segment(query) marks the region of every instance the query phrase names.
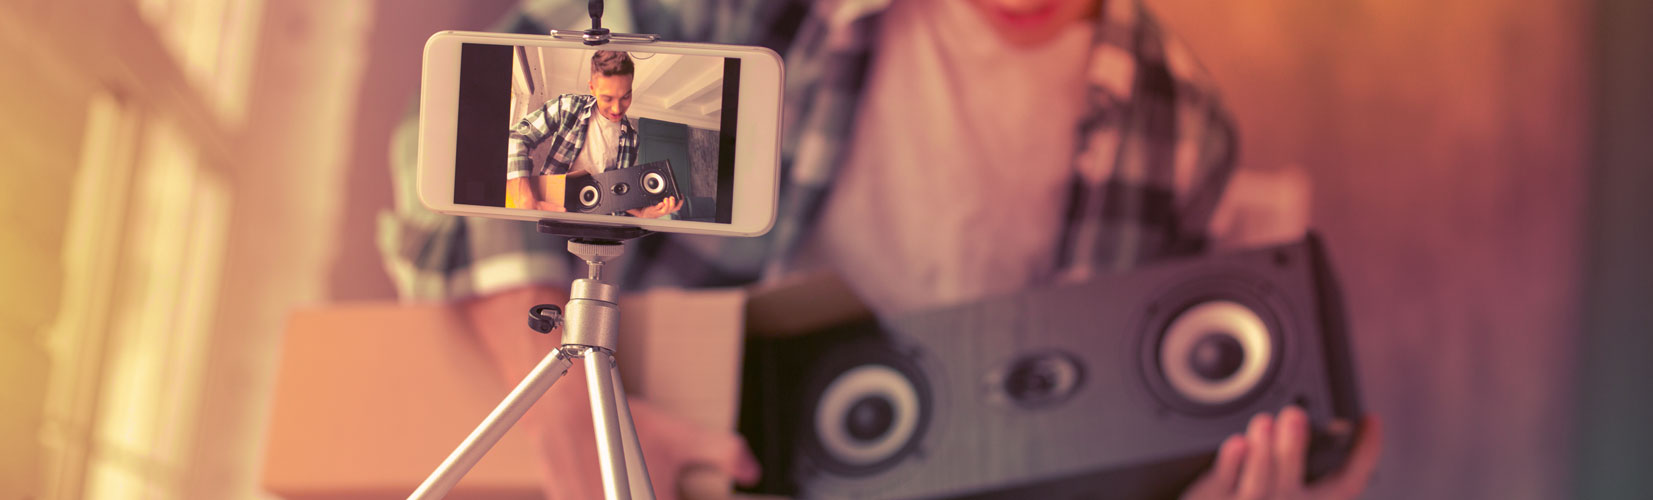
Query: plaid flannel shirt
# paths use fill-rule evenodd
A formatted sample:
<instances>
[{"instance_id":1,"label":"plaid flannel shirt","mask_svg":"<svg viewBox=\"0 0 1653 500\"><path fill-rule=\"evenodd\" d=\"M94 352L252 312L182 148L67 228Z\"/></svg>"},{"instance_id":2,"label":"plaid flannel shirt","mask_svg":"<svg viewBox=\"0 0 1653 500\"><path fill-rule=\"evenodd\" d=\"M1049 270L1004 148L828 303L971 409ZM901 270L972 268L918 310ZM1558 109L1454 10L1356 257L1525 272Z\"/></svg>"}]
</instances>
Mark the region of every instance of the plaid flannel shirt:
<instances>
[{"instance_id":1,"label":"plaid flannel shirt","mask_svg":"<svg viewBox=\"0 0 1653 500\"><path fill-rule=\"evenodd\" d=\"M590 123L597 99L592 95L564 94L553 100L549 100L539 108L529 113L510 129L507 162L507 180L533 175L566 174L586 143ZM637 132L628 119L621 122L615 162L610 168L625 168L635 165L638 154ZM534 171L530 154L535 147L548 138L551 140L550 151L540 169Z\"/></svg>"},{"instance_id":2,"label":"plaid flannel shirt","mask_svg":"<svg viewBox=\"0 0 1653 500\"><path fill-rule=\"evenodd\" d=\"M1170 37L1136 0L1107 0L1098 26L1086 64L1087 110L1078 128L1063 238L1055 249L1060 271L1048 281L1079 280L1099 272L1129 268L1153 259L1195 253L1207 246L1206 229L1233 169L1237 142L1230 118L1220 105L1210 80L1185 48ZM874 49L880 15L890 0L784 1L680 0L667 5L651 0L637 0L631 5L636 31L660 34L666 39L764 45L782 54L787 64L783 115L781 207L774 230L758 238L723 238L683 235L655 235L631 244L620 275L622 286L721 286L746 284L778 273L818 216L837 169L841 166ZM537 234L532 224L432 214L419 205L413 187L414 127L405 127L392 151L397 188L397 211L381 217L380 243L388 269L404 298L454 299L532 283L565 286L578 269L561 240ZM504 29L541 34L549 27L578 28L586 23L584 2L531 2ZM623 30L627 22L604 23Z\"/></svg>"}]
</instances>

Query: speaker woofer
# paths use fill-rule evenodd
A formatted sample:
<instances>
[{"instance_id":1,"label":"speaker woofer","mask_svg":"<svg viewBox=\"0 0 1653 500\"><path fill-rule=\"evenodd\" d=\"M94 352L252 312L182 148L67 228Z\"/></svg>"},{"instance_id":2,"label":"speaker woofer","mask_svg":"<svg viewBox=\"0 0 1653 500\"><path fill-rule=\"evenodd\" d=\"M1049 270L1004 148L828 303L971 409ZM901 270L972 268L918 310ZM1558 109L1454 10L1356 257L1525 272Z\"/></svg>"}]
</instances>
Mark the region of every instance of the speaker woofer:
<instances>
[{"instance_id":1,"label":"speaker woofer","mask_svg":"<svg viewBox=\"0 0 1653 500\"><path fill-rule=\"evenodd\" d=\"M600 190L594 185L588 185L581 188L579 192L579 201L582 207L588 209L596 207L599 203L601 198Z\"/></svg>"},{"instance_id":2,"label":"speaker woofer","mask_svg":"<svg viewBox=\"0 0 1653 500\"><path fill-rule=\"evenodd\" d=\"M873 364L860 366L845 372L828 385L813 416L814 429L824 452L836 460L857 467L873 465L894 457L914 437L922 410L917 390L909 379L896 369L885 365Z\"/></svg>"},{"instance_id":3,"label":"speaker woofer","mask_svg":"<svg viewBox=\"0 0 1653 500\"><path fill-rule=\"evenodd\" d=\"M839 345L822 354L821 363L809 378L804 393L803 457L810 466L846 476L866 476L888 471L916 451L932 416L931 389L915 361L883 339L868 338Z\"/></svg>"},{"instance_id":4,"label":"speaker woofer","mask_svg":"<svg viewBox=\"0 0 1653 500\"><path fill-rule=\"evenodd\" d=\"M643 176L641 183L645 191L650 194L660 194L665 190L666 184L663 176L658 172L649 172Z\"/></svg>"},{"instance_id":5,"label":"speaker woofer","mask_svg":"<svg viewBox=\"0 0 1653 500\"><path fill-rule=\"evenodd\" d=\"M1261 387L1275 356L1273 340L1267 325L1257 313L1244 305L1229 300L1215 300L1194 305L1176 316L1165 330L1160 342L1159 359L1162 375L1179 397L1201 405L1215 407L1237 402Z\"/></svg>"},{"instance_id":6,"label":"speaker woofer","mask_svg":"<svg viewBox=\"0 0 1653 500\"><path fill-rule=\"evenodd\" d=\"M1249 275L1232 275L1185 282L1168 289L1149 305L1140 342L1141 367L1148 389L1169 411L1197 417L1224 417L1243 410L1274 387L1276 374L1286 354L1282 342L1289 332L1282 331L1278 316L1289 314L1276 291L1262 284L1267 283Z\"/></svg>"}]
</instances>

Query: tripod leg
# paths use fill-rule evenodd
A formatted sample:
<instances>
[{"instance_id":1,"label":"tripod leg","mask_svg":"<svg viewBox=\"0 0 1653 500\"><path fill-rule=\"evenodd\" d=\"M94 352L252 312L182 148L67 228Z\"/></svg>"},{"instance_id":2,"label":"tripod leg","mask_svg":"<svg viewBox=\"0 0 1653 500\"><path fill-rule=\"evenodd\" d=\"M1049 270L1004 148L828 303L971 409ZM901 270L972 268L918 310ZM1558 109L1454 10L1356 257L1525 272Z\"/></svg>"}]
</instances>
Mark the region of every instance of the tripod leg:
<instances>
[{"instance_id":1,"label":"tripod leg","mask_svg":"<svg viewBox=\"0 0 1653 500\"><path fill-rule=\"evenodd\" d=\"M655 498L643 454L637 437L628 402L618 367L616 362L612 370L618 419L617 423L622 435L624 453L632 495L636 498L651 500Z\"/></svg>"},{"instance_id":2,"label":"tripod leg","mask_svg":"<svg viewBox=\"0 0 1653 500\"><path fill-rule=\"evenodd\" d=\"M561 347L544 358L530 373L443 462L418 488L408 499L427 499L444 497L460 480L532 406L551 386L565 374L572 362Z\"/></svg>"},{"instance_id":3,"label":"tripod leg","mask_svg":"<svg viewBox=\"0 0 1653 500\"><path fill-rule=\"evenodd\" d=\"M585 366L601 471L603 475L605 496L609 500L631 500L631 489L628 478L626 459L621 430L618 424L617 383L613 376L614 360L611 354L605 349L591 347L586 349Z\"/></svg>"}]
</instances>

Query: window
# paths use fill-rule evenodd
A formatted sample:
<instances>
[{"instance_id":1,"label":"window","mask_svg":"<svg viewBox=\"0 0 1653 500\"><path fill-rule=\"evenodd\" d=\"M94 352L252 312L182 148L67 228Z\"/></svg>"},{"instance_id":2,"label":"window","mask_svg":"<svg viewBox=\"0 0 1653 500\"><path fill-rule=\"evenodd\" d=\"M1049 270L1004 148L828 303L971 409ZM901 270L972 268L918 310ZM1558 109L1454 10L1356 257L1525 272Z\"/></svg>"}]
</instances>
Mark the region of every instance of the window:
<instances>
[{"instance_id":1,"label":"window","mask_svg":"<svg viewBox=\"0 0 1653 500\"><path fill-rule=\"evenodd\" d=\"M228 124L239 124L244 118L250 86L262 4L262 0L138 0L141 15L161 36L166 48L181 65L190 82L209 97L209 103Z\"/></svg>"}]
</instances>

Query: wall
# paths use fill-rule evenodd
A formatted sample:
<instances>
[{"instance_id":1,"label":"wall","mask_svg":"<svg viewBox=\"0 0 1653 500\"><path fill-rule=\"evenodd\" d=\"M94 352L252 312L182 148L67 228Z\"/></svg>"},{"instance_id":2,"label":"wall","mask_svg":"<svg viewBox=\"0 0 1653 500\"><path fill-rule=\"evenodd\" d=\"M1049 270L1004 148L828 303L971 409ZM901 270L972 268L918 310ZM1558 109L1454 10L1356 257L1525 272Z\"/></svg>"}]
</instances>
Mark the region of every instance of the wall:
<instances>
[{"instance_id":1,"label":"wall","mask_svg":"<svg viewBox=\"0 0 1653 500\"><path fill-rule=\"evenodd\" d=\"M1350 304L1364 401L1389 424L1385 455L1367 498L1568 498L1575 355L1580 335L1578 303L1587 169L1586 8L1563 0L1487 2L1258 0L1243 2L1149 0L1207 64L1241 123L1243 167L1267 170L1299 165L1308 172L1314 188L1312 225L1326 235Z\"/></svg>"},{"instance_id":2,"label":"wall","mask_svg":"<svg viewBox=\"0 0 1653 500\"><path fill-rule=\"evenodd\" d=\"M29 49L29 41L21 38L26 33L0 19L0 58L6 61L7 72L40 75L34 79L0 78L0 109L7 110L0 120L0 233L0 316L0 409L0 443L0 495L38 496L44 458L39 436L46 385L23 381L43 381L50 371L41 333L58 313L64 264L62 254L68 202L76 169L64 159L78 151L92 89L76 80L78 75L58 61Z\"/></svg>"},{"instance_id":3,"label":"wall","mask_svg":"<svg viewBox=\"0 0 1653 500\"><path fill-rule=\"evenodd\" d=\"M1644 499L1653 488L1653 476L1646 473L1653 456L1653 400L1644 382L1653 377L1653 299L1653 218L1653 199L1647 192L1653 182L1653 74L1653 3L1637 0L1605 0L1598 3L1593 38L1592 124L1595 129L1592 163L1595 173L1590 196L1589 249L1584 297L1585 327L1577 417L1579 457L1575 464L1578 499Z\"/></svg>"}]
</instances>

